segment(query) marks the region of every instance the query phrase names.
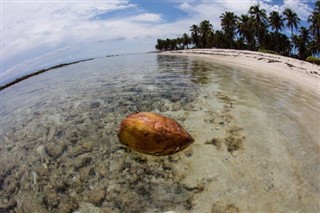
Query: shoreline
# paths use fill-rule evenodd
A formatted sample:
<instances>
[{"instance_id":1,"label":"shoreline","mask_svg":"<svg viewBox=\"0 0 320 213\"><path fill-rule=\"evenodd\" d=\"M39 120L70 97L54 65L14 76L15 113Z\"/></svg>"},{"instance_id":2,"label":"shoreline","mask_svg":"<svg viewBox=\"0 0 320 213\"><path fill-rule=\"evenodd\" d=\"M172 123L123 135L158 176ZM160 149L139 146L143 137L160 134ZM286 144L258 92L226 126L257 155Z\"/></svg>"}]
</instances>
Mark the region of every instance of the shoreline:
<instances>
[{"instance_id":1,"label":"shoreline","mask_svg":"<svg viewBox=\"0 0 320 213\"><path fill-rule=\"evenodd\" d=\"M267 74L294 82L300 86L314 92L318 95L320 95L320 66L318 65L292 58L273 54L247 50L219 49L190 49L186 50L162 51L151 52L160 55L166 55L187 56L196 57L209 62L219 63L223 65L245 68L258 73ZM88 59L80 60L68 63L59 64L54 66L36 71L18 78L6 84L0 86L0 91L29 78L43 73L48 71L66 66L95 59L96 58L90 58ZM115 55L107 56L108 58Z\"/></svg>"},{"instance_id":2,"label":"shoreline","mask_svg":"<svg viewBox=\"0 0 320 213\"><path fill-rule=\"evenodd\" d=\"M68 63L64 63L60 64L47 68L36 71L26 75L24 75L21 77L16 78L15 80L11 81L10 82L3 85L0 85L0 91L11 86L16 84L22 81L32 77L43 73L51 70L67 66L83 62L93 60L96 58L88 58L90 59L85 59L72 62Z\"/></svg>"},{"instance_id":3,"label":"shoreline","mask_svg":"<svg viewBox=\"0 0 320 213\"><path fill-rule=\"evenodd\" d=\"M320 95L320 66L304 61L279 55L246 50L218 49L190 49L186 50L166 51L157 53L161 55L169 55L186 56L197 57L205 60L209 62L219 63L225 65L244 68L252 70L258 73L266 74L295 82L297 84L301 87L305 88L314 92L318 95Z\"/></svg>"}]
</instances>

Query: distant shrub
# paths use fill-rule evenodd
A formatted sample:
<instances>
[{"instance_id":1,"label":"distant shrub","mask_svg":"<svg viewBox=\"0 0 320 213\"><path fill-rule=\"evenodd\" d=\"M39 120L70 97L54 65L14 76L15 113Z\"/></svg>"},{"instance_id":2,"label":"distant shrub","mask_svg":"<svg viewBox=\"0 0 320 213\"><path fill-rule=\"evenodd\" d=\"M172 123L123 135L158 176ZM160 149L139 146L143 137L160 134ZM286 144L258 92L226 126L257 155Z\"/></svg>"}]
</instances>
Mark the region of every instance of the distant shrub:
<instances>
[{"instance_id":1,"label":"distant shrub","mask_svg":"<svg viewBox=\"0 0 320 213\"><path fill-rule=\"evenodd\" d=\"M268 50L263 48L259 48L258 51L264 53L274 54L278 55L280 54L272 50Z\"/></svg>"},{"instance_id":2,"label":"distant shrub","mask_svg":"<svg viewBox=\"0 0 320 213\"><path fill-rule=\"evenodd\" d=\"M313 56L310 56L306 58L306 61L314 64L320 65L320 59Z\"/></svg>"}]
</instances>

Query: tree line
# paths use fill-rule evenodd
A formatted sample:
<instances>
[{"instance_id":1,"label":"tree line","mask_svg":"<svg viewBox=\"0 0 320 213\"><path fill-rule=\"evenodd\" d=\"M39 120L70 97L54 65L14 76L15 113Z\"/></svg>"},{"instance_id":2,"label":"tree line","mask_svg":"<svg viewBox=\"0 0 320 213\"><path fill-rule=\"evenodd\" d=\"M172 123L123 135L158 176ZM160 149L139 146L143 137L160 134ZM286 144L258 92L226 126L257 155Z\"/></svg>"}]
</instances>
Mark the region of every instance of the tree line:
<instances>
[{"instance_id":1,"label":"tree line","mask_svg":"<svg viewBox=\"0 0 320 213\"><path fill-rule=\"evenodd\" d=\"M313 55L319 57L320 53L320 1L317 0L313 12L308 18L309 27L300 26L300 19L295 11L290 8L286 8L283 12L273 11L267 15L266 10L261 8L258 3L250 7L247 14L242 14L238 17L234 12L226 11L220 16L221 30L214 30L212 25L209 20L204 20L198 25L194 24L190 28L191 35L185 33L180 37L172 39L158 39L155 48L160 51L165 50L177 50L193 48L219 48L261 51L266 51L276 53L287 56L295 57L304 60L309 56ZM288 36L281 32L288 28L292 34ZM295 29L298 33L294 34Z\"/></svg>"}]
</instances>

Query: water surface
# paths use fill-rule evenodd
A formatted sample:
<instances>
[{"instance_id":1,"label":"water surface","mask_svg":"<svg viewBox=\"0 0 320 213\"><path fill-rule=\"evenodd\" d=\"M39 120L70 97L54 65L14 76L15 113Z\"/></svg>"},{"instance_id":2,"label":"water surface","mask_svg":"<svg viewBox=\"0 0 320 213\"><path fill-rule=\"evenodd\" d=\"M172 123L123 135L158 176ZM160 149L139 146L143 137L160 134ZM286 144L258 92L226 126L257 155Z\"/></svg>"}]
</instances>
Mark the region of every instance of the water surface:
<instances>
[{"instance_id":1,"label":"water surface","mask_svg":"<svg viewBox=\"0 0 320 213\"><path fill-rule=\"evenodd\" d=\"M163 212L172 210L178 212L213 212L230 210L246 212L319 212L320 186L320 140L320 123L319 96L283 79L277 79L254 71L225 66L190 57L143 54L97 59L53 70L26 80L1 91L0 191L0 210L22 209L27 212L35 211L70 212ZM127 114L137 111L152 111L174 118L190 132L196 141L189 148L172 156L156 157L140 154L123 147L118 141L116 134L120 122Z\"/></svg>"}]
</instances>

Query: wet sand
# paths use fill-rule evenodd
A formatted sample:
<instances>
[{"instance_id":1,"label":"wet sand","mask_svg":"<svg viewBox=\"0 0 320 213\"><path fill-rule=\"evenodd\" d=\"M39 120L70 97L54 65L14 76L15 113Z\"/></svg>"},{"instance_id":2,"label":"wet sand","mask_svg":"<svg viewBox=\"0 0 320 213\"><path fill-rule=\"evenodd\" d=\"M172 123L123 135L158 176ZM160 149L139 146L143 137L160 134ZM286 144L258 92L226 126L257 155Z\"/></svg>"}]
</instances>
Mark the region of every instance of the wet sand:
<instances>
[{"instance_id":1,"label":"wet sand","mask_svg":"<svg viewBox=\"0 0 320 213\"><path fill-rule=\"evenodd\" d=\"M178 55L191 56L200 57L207 60L212 62L219 63L230 66L235 66L253 70L257 72L261 72L269 74L276 77L283 78L293 81L301 86L309 89L320 94L320 66L303 61L292 58L277 55L258 52L245 50L216 49L194 49L190 50L184 50L165 52L159 54Z\"/></svg>"}]
</instances>

